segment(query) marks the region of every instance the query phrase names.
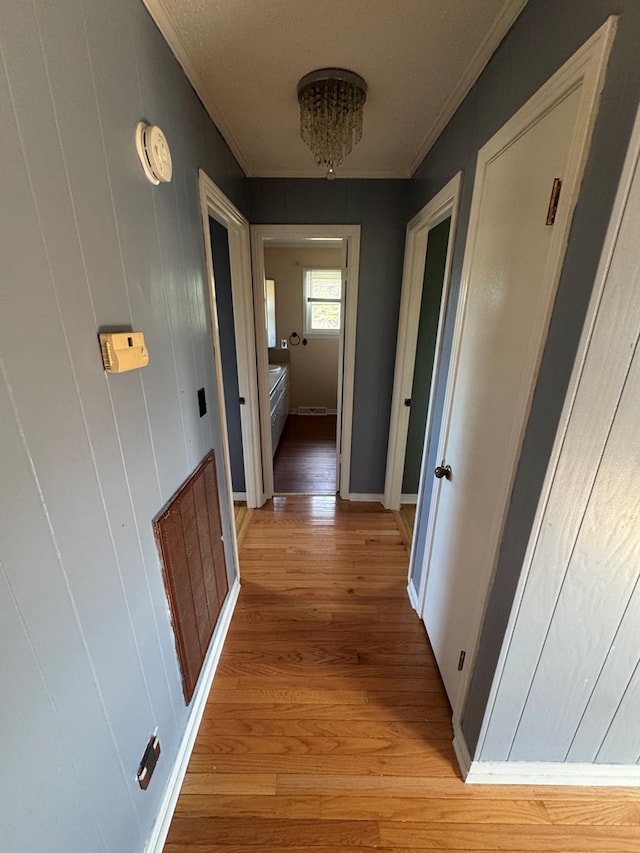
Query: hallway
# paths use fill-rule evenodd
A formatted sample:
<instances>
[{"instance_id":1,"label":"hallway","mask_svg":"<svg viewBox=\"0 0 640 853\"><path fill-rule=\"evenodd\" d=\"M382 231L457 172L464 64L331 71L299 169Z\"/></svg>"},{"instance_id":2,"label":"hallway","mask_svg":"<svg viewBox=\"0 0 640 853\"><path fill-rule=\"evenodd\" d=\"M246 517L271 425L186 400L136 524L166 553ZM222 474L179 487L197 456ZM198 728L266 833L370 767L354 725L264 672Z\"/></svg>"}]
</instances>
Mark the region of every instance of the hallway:
<instances>
[{"instance_id":1,"label":"hallway","mask_svg":"<svg viewBox=\"0 0 640 853\"><path fill-rule=\"evenodd\" d=\"M636 851L639 843L637 790L463 785L451 744L450 709L423 630L406 597L407 555L393 515L374 503L355 504L324 497L281 497L255 512L241 552L242 589L165 847L165 853L238 853L242 851L340 853L410 853L421 850L550 851Z\"/></svg>"}]
</instances>

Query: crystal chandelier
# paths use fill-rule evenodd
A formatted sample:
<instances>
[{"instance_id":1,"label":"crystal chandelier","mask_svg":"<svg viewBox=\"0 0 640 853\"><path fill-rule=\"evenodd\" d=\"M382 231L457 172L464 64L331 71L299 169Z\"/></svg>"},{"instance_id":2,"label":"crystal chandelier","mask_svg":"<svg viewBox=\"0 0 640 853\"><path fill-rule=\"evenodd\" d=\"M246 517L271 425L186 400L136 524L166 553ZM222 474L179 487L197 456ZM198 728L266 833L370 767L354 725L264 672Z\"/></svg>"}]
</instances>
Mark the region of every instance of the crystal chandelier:
<instances>
[{"instance_id":1,"label":"crystal chandelier","mask_svg":"<svg viewBox=\"0 0 640 853\"><path fill-rule=\"evenodd\" d=\"M312 152L317 164L327 169L326 178L333 179L336 175L335 170L349 154L362 137L363 107L366 99L367 87L365 81L355 73L343 69L327 68L311 72L300 80L297 91L300 108L300 131L302 139Z\"/></svg>"}]
</instances>

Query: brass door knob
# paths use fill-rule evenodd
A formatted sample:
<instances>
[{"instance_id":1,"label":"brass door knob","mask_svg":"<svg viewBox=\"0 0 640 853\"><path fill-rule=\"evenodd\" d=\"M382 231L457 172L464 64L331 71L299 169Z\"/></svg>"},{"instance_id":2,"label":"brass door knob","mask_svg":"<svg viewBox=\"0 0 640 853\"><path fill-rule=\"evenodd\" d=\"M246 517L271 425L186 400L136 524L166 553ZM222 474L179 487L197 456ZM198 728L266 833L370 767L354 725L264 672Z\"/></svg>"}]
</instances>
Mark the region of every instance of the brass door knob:
<instances>
[{"instance_id":1,"label":"brass door knob","mask_svg":"<svg viewBox=\"0 0 640 853\"><path fill-rule=\"evenodd\" d=\"M452 480L452 470L450 465L445 466L441 465L436 468L434 473L436 478L439 479L445 478L448 480Z\"/></svg>"}]
</instances>

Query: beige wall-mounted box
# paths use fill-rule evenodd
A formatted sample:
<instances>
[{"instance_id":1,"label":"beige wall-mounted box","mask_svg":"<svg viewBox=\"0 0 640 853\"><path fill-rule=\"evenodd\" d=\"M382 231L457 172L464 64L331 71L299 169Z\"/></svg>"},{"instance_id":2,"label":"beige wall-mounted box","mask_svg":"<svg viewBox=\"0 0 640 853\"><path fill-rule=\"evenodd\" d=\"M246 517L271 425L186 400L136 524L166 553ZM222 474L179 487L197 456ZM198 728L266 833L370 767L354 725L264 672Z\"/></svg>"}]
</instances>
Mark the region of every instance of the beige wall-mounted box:
<instances>
[{"instance_id":1,"label":"beige wall-mounted box","mask_svg":"<svg viewBox=\"0 0 640 853\"><path fill-rule=\"evenodd\" d=\"M117 333L103 333L99 334L104 368L106 372L119 373L147 366L149 362L149 355L145 344L143 332L119 332Z\"/></svg>"}]
</instances>

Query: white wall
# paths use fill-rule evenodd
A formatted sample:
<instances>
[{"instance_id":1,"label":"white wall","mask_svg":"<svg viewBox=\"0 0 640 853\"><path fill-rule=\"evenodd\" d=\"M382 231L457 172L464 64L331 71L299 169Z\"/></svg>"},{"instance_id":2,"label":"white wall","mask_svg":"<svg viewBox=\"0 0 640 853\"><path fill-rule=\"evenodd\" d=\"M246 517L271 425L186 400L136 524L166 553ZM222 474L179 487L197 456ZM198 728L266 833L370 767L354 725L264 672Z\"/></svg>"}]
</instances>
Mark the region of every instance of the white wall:
<instances>
[{"instance_id":1,"label":"white wall","mask_svg":"<svg viewBox=\"0 0 640 853\"><path fill-rule=\"evenodd\" d=\"M144 849L187 719L152 520L212 445L221 457L196 170L201 165L241 207L245 180L139 0L65 0L0 4L0 187L0 755L0 848L13 853L130 853ZM100 328L130 326L145 332L151 363L143 370L109 377L103 372L97 335ZM135 151L134 130L141 117L162 125L171 146L175 170L172 184L153 188L145 179ZM134 775L146 743L157 725L163 751L148 791L139 790ZM196 393L204 385L210 412L200 420Z\"/></svg>"},{"instance_id":2,"label":"white wall","mask_svg":"<svg viewBox=\"0 0 640 853\"><path fill-rule=\"evenodd\" d=\"M288 339L294 330L303 338L303 269L308 268L341 268L341 249L324 248L312 249L296 248L265 248L265 263L266 277L275 280L276 300L276 341L279 348L282 337ZM337 406L338 354L339 341L337 337L333 338L308 337L306 346L300 344L289 348L291 389L290 394L290 405L292 409L302 406L324 406L334 411Z\"/></svg>"}]
</instances>

